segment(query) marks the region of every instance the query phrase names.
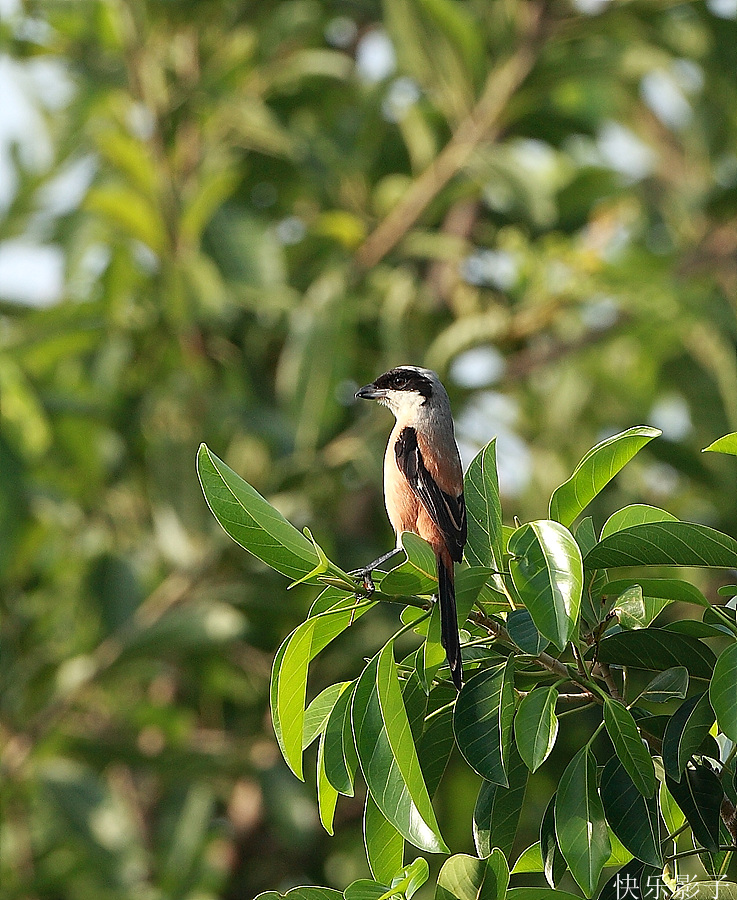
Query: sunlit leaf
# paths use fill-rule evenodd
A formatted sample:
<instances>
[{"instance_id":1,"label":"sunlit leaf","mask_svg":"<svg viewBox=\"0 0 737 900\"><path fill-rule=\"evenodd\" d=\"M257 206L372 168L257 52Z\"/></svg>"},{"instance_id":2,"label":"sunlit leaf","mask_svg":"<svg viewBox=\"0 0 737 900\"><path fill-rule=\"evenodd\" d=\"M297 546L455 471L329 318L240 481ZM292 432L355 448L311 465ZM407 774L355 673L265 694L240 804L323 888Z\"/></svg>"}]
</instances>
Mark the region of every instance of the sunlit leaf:
<instances>
[{"instance_id":1,"label":"sunlit leaf","mask_svg":"<svg viewBox=\"0 0 737 900\"><path fill-rule=\"evenodd\" d=\"M558 731L558 721L555 710L558 693L556 687L539 687L526 695L520 704L515 717L514 726L515 740L524 761L531 772L536 771L549 755L554 746Z\"/></svg>"},{"instance_id":2,"label":"sunlit leaf","mask_svg":"<svg viewBox=\"0 0 737 900\"><path fill-rule=\"evenodd\" d=\"M735 684L737 669L737 644L732 644L721 653L716 663L709 690L709 698L716 715L720 730L733 742L737 742L737 691Z\"/></svg>"},{"instance_id":3,"label":"sunlit leaf","mask_svg":"<svg viewBox=\"0 0 737 900\"><path fill-rule=\"evenodd\" d=\"M617 701L606 698L604 702L604 720L607 731L620 761L639 792L646 798L652 797L655 791L656 783L654 765L649 751L644 745L633 716L626 707Z\"/></svg>"},{"instance_id":4,"label":"sunlit leaf","mask_svg":"<svg viewBox=\"0 0 737 900\"><path fill-rule=\"evenodd\" d=\"M509 872L506 860L499 849L494 849L487 858L481 859L464 854L457 854L446 860L439 872L435 900L504 900L509 879Z\"/></svg>"}]
</instances>

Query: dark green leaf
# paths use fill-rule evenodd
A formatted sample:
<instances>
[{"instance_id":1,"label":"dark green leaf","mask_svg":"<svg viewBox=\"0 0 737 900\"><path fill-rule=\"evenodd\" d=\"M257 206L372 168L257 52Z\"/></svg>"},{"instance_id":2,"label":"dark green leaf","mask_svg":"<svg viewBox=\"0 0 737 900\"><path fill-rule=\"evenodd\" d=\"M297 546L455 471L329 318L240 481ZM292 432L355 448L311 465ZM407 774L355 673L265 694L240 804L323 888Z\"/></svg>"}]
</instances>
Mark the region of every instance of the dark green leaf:
<instances>
[{"instance_id":1,"label":"dark green leaf","mask_svg":"<svg viewBox=\"0 0 737 900\"><path fill-rule=\"evenodd\" d=\"M559 882L567 869L567 865L558 845L555 827L555 810L556 794L552 795L541 820L540 833L540 849L542 868L548 883L551 887L555 887Z\"/></svg>"},{"instance_id":2,"label":"dark green leaf","mask_svg":"<svg viewBox=\"0 0 737 900\"><path fill-rule=\"evenodd\" d=\"M606 818L615 835L635 857L652 866L662 866L662 858L660 850L659 817L657 797L653 794L649 799L644 797L618 758L612 758L605 766L601 777L600 792Z\"/></svg>"},{"instance_id":3,"label":"dark green leaf","mask_svg":"<svg viewBox=\"0 0 737 900\"><path fill-rule=\"evenodd\" d=\"M505 900L580 900L580 897L569 892L560 890L528 887L518 887L508 889Z\"/></svg>"},{"instance_id":4,"label":"dark green leaf","mask_svg":"<svg viewBox=\"0 0 737 900\"><path fill-rule=\"evenodd\" d=\"M430 796L433 796L439 785L455 743L453 728L453 706L445 705L429 715L425 721L424 729L417 742L417 751L421 767Z\"/></svg>"},{"instance_id":5,"label":"dark green leaf","mask_svg":"<svg viewBox=\"0 0 737 900\"><path fill-rule=\"evenodd\" d=\"M701 591L695 586L688 582L677 579L632 577L610 581L605 585L602 592L609 596L618 596L633 584L639 585L642 589L643 596L648 597L690 603L705 607L710 605Z\"/></svg>"},{"instance_id":6,"label":"dark green leaf","mask_svg":"<svg viewBox=\"0 0 737 900\"><path fill-rule=\"evenodd\" d=\"M666 702L672 699L681 699L685 698L688 690L689 680L688 670L683 666L675 666L662 672L655 676L640 696L640 699L658 703Z\"/></svg>"},{"instance_id":7,"label":"dark green leaf","mask_svg":"<svg viewBox=\"0 0 737 900\"><path fill-rule=\"evenodd\" d=\"M584 746L575 755L564 771L559 783L555 804L555 828L558 844L572 875L587 897L593 896L603 868L609 857L611 847L602 805L596 787L596 761L588 746Z\"/></svg>"},{"instance_id":8,"label":"dark green leaf","mask_svg":"<svg viewBox=\"0 0 737 900\"><path fill-rule=\"evenodd\" d=\"M509 611L507 618L507 630L510 636L520 649L533 656L537 656L548 647L549 642L542 637L535 626L528 610L524 608Z\"/></svg>"},{"instance_id":9,"label":"dark green leaf","mask_svg":"<svg viewBox=\"0 0 737 900\"><path fill-rule=\"evenodd\" d=\"M638 565L669 566L737 567L737 540L707 526L684 522L660 522L635 526L613 534L603 540L588 553L584 561L585 568L607 568Z\"/></svg>"},{"instance_id":10,"label":"dark green leaf","mask_svg":"<svg viewBox=\"0 0 737 900\"><path fill-rule=\"evenodd\" d=\"M505 788L484 780L479 791L473 815L473 831L476 850L479 857L488 857L496 846L508 859L512 850L523 804L528 778L528 771L514 742L511 745L507 769L509 787Z\"/></svg>"},{"instance_id":11,"label":"dark green leaf","mask_svg":"<svg viewBox=\"0 0 737 900\"><path fill-rule=\"evenodd\" d=\"M524 697L518 708L514 722L515 739L521 755L530 771L534 772L545 760L553 749L558 731L558 721L555 711L558 694L557 689L553 686L536 688Z\"/></svg>"},{"instance_id":12,"label":"dark green leaf","mask_svg":"<svg viewBox=\"0 0 737 900\"><path fill-rule=\"evenodd\" d=\"M585 455L576 467L571 477L556 489L551 497L549 514L551 518L569 527L587 505L626 464L651 440L661 434L660 430L640 425L606 439L598 444Z\"/></svg>"},{"instance_id":13,"label":"dark green leaf","mask_svg":"<svg viewBox=\"0 0 737 900\"><path fill-rule=\"evenodd\" d=\"M494 849L487 859L480 859L464 854L456 854L444 862L439 874L435 896L436 900L504 900L509 879L509 872L506 860L500 850Z\"/></svg>"},{"instance_id":14,"label":"dark green leaf","mask_svg":"<svg viewBox=\"0 0 737 900\"><path fill-rule=\"evenodd\" d=\"M604 720L606 728L621 763L638 790L645 798L654 796L656 784L654 765L649 752L643 743L638 729L632 714L620 702L606 698L604 702Z\"/></svg>"},{"instance_id":15,"label":"dark green leaf","mask_svg":"<svg viewBox=\"0 0 737 900\"><path fill-rule=\"evenodd\" d=\"M662 886L662 869L647 865L638 859L633 859L621 868L606 882L598 896L597 900L623 900L629 894L630 899L635 898L645 900L656 900L656 891ZM653 887L657 882L661 883L657 888Z\"/></svg>"},{"instance_id":16,"label":"dark green leaf","mask_svg":"<svg viewBox=\"0 0 737 900\"><path fill-rule=\"evenodd\" d=\"M714 722L715 718L707 693L702 693L685 700L671 717L665 729L662 753L664 767L667 775L675 781L680 781L683 772L690 758L699 748ZM734 691L734 672L732 672L732 682Z\"/></svg>"},{"instance_id":17,"label":"dark green leaf","mask_svg":"<svg viewBox=\"0 0 737 900\"><path fill-rule=\"evenodd\" d=\"M733 742L737 742L737 643L733 643L722 652L717 660L709 690L709 697L713 708L715 712L720 730Z\"/></svg>"},{"instance_id":18,"label":"dark green leaf","mask_svg":"<svg viewBox=\"0 0 737 900\"><path fill-rule=\"evenodd\" d=\"M325 773L328 780L338 792L353 797L355 772L358 764L351 724L351 707L356 681L339 696L329 716L325 730Z\"/></svg>"},{"instance_id":19,"label":"dark green leaf","mask_svg":"<svg viewBox=\"0 0 737 900\"><path fill-rule=\"evenodd\" d=\"M427 852L448 852L441 836L420 767L402 698L393 655L393 645L390 641L370 662L359 679L353 698L352 720L359 760L369 791L380 810L405 839Z\"/></svg>"},{"instance_id":20,"label":"dark green leaf","mask_svg":"<svg viewBox=\"0 0 737 900\"><path fill-rule=\"evenodd\" d=\"M484 669L469 679L463 686L455 705L453 725L458 747L469 765L486 780L507 787L506 762L509 750L514 709L513 672L514 658L510 657L506 662Z\"/></svg>"},{"instance_id":21,"label":"dark green leaf","mask_svg":"<svg viewBox=\"0 0 737 900\"><path fill-rule=\"evenodd\" d=\"M579 548L569 531L557 522L542 520L526 524L518 529L509 540L508 549L512 556L510 571L514 585L528 610L539 632L563 651L577 626L583 583L583 572Z\"/></svg>"},{"instance_id":22,"label":"dark green leaf","mask_svg":"<svg viewBox=\"0 0 737 900\"><path fill-rule=\"evenodd\" d=\"M496 441L492 440L471 462L464 479L464 493L467 509L468 535L465 553L467 561L472 565L484 567L498 571L501 569L502 554L501 509L496 464Z\"/></svg>"},{"instance_id":23,"label":"dark green leaf","mask_svg":"<svg viewBox=\"0 0 737 900\"><path fill-rule=\"evenodd\" d=\"M666 774L665 780L668 790L684 814L696 841L708 850L718 852L719 838L720 808L724 794L718 778L710 768L703 764L687 766L680 781L675 781Z\"/></svg>"},{"instance_id":24,"label":"dark green leaf","mask_svg":"<svg viewBox=\"0 0 737 900\"><path fill-rule=\"evenodd\" d=\"M692 677L709 679L716 661L714 653L699 640L651 627L635 631L623 631L605 638L599 643L598 657L600 661L610 664L660 671L680 665L685 665Z\"/></svg>"}]
</instances>

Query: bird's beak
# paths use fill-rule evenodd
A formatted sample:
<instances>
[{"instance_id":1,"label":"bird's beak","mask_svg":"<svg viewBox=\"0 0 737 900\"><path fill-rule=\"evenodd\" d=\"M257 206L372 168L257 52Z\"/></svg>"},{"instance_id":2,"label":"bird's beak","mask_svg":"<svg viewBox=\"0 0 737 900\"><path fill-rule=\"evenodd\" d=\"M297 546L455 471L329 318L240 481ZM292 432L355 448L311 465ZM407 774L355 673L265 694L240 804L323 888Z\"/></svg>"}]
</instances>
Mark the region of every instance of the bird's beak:
<instances>
[{"instance_id":1,"label":"bird's beak","mask_svg":"<svg viewBox=\"0 0 737 900\"><path fill-rule=\"evenodd\" d=\"M374 384L372 383L362 387L356 392L355 397L361 399L377 400L386 397L386 391L376 388Z\"/></svg>"}]
</instances>

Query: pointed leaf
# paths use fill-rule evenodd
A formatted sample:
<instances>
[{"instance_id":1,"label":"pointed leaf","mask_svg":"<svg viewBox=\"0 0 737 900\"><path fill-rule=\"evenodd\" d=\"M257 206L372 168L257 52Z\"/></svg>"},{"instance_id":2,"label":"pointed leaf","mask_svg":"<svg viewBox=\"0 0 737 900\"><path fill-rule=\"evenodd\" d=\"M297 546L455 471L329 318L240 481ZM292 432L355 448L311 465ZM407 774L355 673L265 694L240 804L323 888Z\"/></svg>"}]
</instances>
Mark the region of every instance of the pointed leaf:
<instances>
[{"instance_id":1,"label":"pointed leaf","mask_svg":"<svg viewBox=\"0 0 737 900\"><path fill-rule=\"evenodd\" d=\"M709 693L711 704L715 712L720 730L733 742L737 742L737 644L732 644L723 651L717 660L710 686Z\"/></svg>"},{"instance_id":2,"label":"pointed leaf","mask_svg":"<svg viewBox=\"0 0 737 900\"><path fill-rule=\"evenodd\" d=\"M707 693L702 693L685 700L668 721L663 738L662 758L666 774L675 781L679 781L688 761L698 750L714 722L715 718ZM732 689L735 693L735 674L733 670L732 675Z\"/></svg>"},{"instance_id":3,"label":"pointed leaf","mask_svg":"<svg viewBox=\"0 0 737 900\"><path fill-rule=\"evenodd\" d=\"M508 549L512 556L510 571L514 585L528 610L539 632L562 651L575 631L578 619L583 583L583 570L579 548L570 532L556 521L540 520L519 527L509 540Z\"/></svg>"},{"instance_id":4,"label":"pointed leaf","mask_svg":"<svg viewBox=\"0 0 737 900\"><path fill-rule=\"evenodd\" d=\"M467 508L468 536L465 552L467 561L472 565L485 567L499 571L503 557L502 548L502 517L496 463L496 440L494 439L473 459L464 478L464 494Z\"/></svg>"},{"instance_id":5,"label":"pointed leaf","mask_svg":"<svg viewBox=\"0 0 737 900\"><path fill-rule=\"evenodd\" d=\"M339 682L326 688L316 697L311 701L304 714L303 733L303 749L307 748L325 729L329 717L339 697L350 684L349 682Z\"/></svg>"},{"instance_id":6,"label":"pointed leaf","mask_svg":"<svg viewBox=\"0 0 737 900\"><path fill-rule=\"evenodd\" d=\"M605 638L599 643L598 656L600 661L610 664L660 671L680 665L684 665L692 677L709 679L717 659L712 650L699 640L660 629L650 627L634 631L622 631Z\"/></svg>"},{"instance_id":7,"label":"pointed leaf","mask_svg":"<svg viewBox=\"0 0 737 900\"><path fill-rule=\"evenodd\" d=\"M521 755L530 771L534 772L546 759L554 747L558 730L558 721L555 710L558 695L556 687L538 687L524 697L516 713L514 724L515 739Z\"/></svg>"},{"instance_id":8,"label":"pointed leaf","mask_svg":"<svg viewBox=\"0 0 737 900\"><path fill-rule=\"evenodd\" d=\"M586 454L579 463L570 478L554 491L550 501L550 518L555 520L566 526L570 526L587 505L626 464L651 440L661 434L660 430L645 426L638 426L613 436L599 443Z\"/></svg>"},{"instance_id":9,"label":"pointed leaf","mask_svg":"<svg viewBox=\"0 0 737 900\"><path fill-rule=\"evenodd\" d=\"M666 521L678 521L677 517L659 508L642 504L633 504L620 509L614 512L605 523L601 532L601 540L614 533L634 526L648 523Z\"/></svg>"},{"instance_id":10,"label":"pointed leaf","mask_svg":"<svg viewBox=\"0 0 737 900\"><path fill-rule=\"evenodd\" d=\"M587 897L593 897L603 868L609 857L611 847L602 805L596 787L596 759L585 745L573 758L564 771L559 783L555 805L555 829L559 847L574 878Z\"/></svg>"},{"instance_id":11,"label":"pointed leaf","mask_svg":"<svg viewBox=\"0 0 737 900\"><path fill-rule=\"evenodd\" d=\"M708 452L708 451L725 453L726 454L737 455L737 433L731 433L718 439L704 449L702 452Z\"/></svg>"},{"instance_id":12,"label":"pointed leaf","mask_svg":"<svg viewBox=\"0 0 737 900\"><path fill-rule=\"evenodd\" d=\"M515 744L511 744L507 770L509 787L505 788L484 780L479 791L473 815L473 835L478 856L484 858L490 855L495 846L509 859L514 844L528 780L528 771Z\"/></svg>"},{"instance_id":13,"label":"pointed leaf","mask_svg":"<svg viewBox=\"0 0 737 900\"><path fill-rule=\"evenodd\" d=\"M333 835L333 822L337 803L338 793L328 780L325 773L324 754L325 737L323 733L318 745L317 768L317 794L320 820L327 833Z\"/></svg>"},{"instance_id":14,"label":"pointed leaf","mask_svg":"<svg viewBox=\"0 0 737 900\"><path fill-rule=\"evenodd\" d=\"M325 761L325 773L328 780L338 792L353 797L355 772L358 766L358 758L356 753L350 717L352 700L356 682L353 682L339 697L331 712L326 725L324 753Z\"/></svg>"},{"instance_id":15,"label":"pointed leaf","mask_svg":"<svg viewBox=\"0 0 737 900\"><path fill-rule=\"evenodd\" d=\"M486 780L507 787L506 762L509 750L514 709L513 674L514 658L510 656L506 662L483 670L472 677L464 684L455 705L453 725L459 749L470 766Z\"/></svg>"},{"instance_id":16,"label":"pointed leaf","mask_svg":"<svg viewBox=\"0 0 737 900\"><path fill-rule=\"evenodd\" d=\"M680 781L673 780L666 773L665 780L668 790L684 814L691 828L695 840L709 851L717 852L719 847L719 835L720 809L724 794L718 778L712 770L703 764L688 765Z\"/></svg>"},{"instance_id":17,"label":"pointed leaf","mask_svg":"<svg viewBox=\"0 0 737 900\"><path fill-rule=\"evenodd\" d=\"M275 656L271 679L271 702L273 726L283 757L296 776L303 780L302 764L304 721L307 679L314 628L317 620L311 619L301 624L283 643Z\"/></svg>"},{"instance_id":18,"label":"pointed leaf","mask_svg":"<svg viewBox=\"0 0 737 900\"><path fill-rule=\"evenodd\" d=\"M567 865L558 845L555 829L555 810L556 794L554 793L548 804L541 820L539 849L540 847L541 867L539 871L544 872L546 880L551 887L555 887L560 881L567 869Z\"/></svg>"},{"instance_id":19,"label":"pointed leaf","mask_svg":"<svg viewBox=\"0 0 737 900\"><path fill-rule=\"evenodd\" d=\"M656 785L655 771L650 753L643 743L638 728L632 715L620 702L606 698L604 702L604 719L605 725L618 757L627 773L640 793L647 798L654 796Z\"/></svg>"},{"instance_id":20,"label":"pointed leaf","mask_svg":"<svg viewBox=\"0 0 737 900\"><path fill-rule=\"evenodd\" d=\"M657 799L654 794L648 799L644 797L627 772L619 759L613 757L605 766L601 778L600 793L607 821L615 834L623 844L635 857L652 866L662 866L662 858L660 850L659 819Z\"/></svg>"},{"instance_id":21,"label":"pointed leaf","mask_svg":"<svg viewBox=\"0 0 737 900\"><path fill-rule=\"evenodd\" d=\"M402 895L408 900L410 900L420 887L426 883L429 877L429 866L426 860L421 857L417 857L411 864L407 866L391 879L390 892L386 892L384 896L384 900L388 900L389 896Z\"/></svg>"},{"instance_id":22,"label":"pointed leaf","mask_svg":"<svg viewBox=\"0 0 737 900\"><path fill-rule=\"evenodd\" d=\"M390 884L393 877L403 868L404 850L404 838L386 818L376 804L369 791L367 792L364 810L364 840L369 866L372 874L376 880L383 884Z\"/></svg>"},{"instance_id":23,"label":"pointed leaf","mask_svg":"<svg viewBox=\"0 0 737 900\"><path fill-rule=\"evenodd\" d=\"M662 522L639 525L614 533L597 544L587 555L584 561L585 568L606 568L641 565L658 566L692 566L737 568L737 540L716 530L703 525L679 521L675 522Z\"/></svg>"},{"instance_id":24,"label":"pointed leaf","mask_svg":"<svg viewBox=\"0 0 737 900\"><path fill-rule=\"evenodd\" d=\"M688 690L689 682L688 670L683 666L677 666L667 669L655 676L640 696L640 699L658 703L666 702L672 699L681 699L685 698Z\"/></svg>"},{"instance_id":25,"label":"pointed leaf","mask_svg":"<svg viewBox=\"0 0 737 900\"><path fill-rule=\"evenodd\" d=\"M457 854L446 860L439 874L435 896L436 900L504 900L509 879L509 872L506 860L500 850L496 849L485 859L480 859L464 854Z\"/></svg>"},{"instance_id":26,"label":"pointed leaf","mask_svg":"<svg viewBox=\"0 0 737 900\"><path fill-rule=\"evenodd\" d=\"M352 720L359 760L367 785L376 804L384 815L406 840L429 852L448 852L441 836L420 767L397 677L391 641L370 662L359 679L353 698Z\"/></svg>"}]
</instances>

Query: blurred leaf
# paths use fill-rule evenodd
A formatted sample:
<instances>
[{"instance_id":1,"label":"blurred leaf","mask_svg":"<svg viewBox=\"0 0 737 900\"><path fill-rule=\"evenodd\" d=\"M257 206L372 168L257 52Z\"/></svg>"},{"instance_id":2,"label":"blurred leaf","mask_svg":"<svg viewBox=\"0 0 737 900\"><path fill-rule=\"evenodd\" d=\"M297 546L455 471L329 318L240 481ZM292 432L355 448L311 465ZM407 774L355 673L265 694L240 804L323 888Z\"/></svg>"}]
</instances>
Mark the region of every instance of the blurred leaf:
<instances>
[{"instance_id":1,"label":"blurred leaf","mask_svg":"<svg viewBox=\"0 0 737 900\"><path fill-rule=\"evenodd\" d=\"M88 213L100 216L122 230L125 235L140 241L159 255L165 251L167 243L166 227L158 208L153 202L136 191L122 185L116 186L111 184L90 189L84 201L84 208Z\"/></svg>"},{"instance_id":2,"label":"blurred leaf","mask_svg":"<svg viewBox=\"0 0 737 900\"><path fill-rule=\"evenodd\" d=\"M514 713L514 692L513 687L514 657L510 656L506 662L480 671L467 680L458 696L454 709L453 725L459 749L470 766L486 780L504 787L509 786L506 770L512 731L512 721Z\"/></svg>"},{"instance_id":3,"label":"blurred leaf","mask_svg":"<svg viewBox=\"0 0 737 900\"><path fill-rule=\"evenodd\" d=\"M598 444L587 453L575 468L572 476L552 493L550 504L549 517L569 527L591 501L626 464L650 441L661 434L660 430L646 426L638 426L606 439Z\"/></svg>"},{"instance_id":4,"label":"blurred leaf","mask_svg":"<svg viewBox=\"0 0 737 900\"><path fill-rule=\"evenodd\" d=\"M543 520L526 524L516 530L509 541L508 550L512 557L509 565L512 579L539 632L562 650L571 638L577 625L583 584L583 570L578 546L569 531L557 522Z\"/></svg>"}]
</instances>

